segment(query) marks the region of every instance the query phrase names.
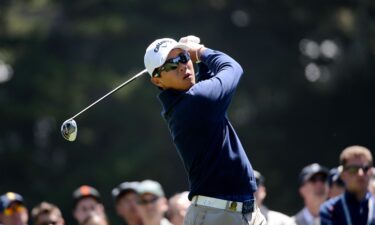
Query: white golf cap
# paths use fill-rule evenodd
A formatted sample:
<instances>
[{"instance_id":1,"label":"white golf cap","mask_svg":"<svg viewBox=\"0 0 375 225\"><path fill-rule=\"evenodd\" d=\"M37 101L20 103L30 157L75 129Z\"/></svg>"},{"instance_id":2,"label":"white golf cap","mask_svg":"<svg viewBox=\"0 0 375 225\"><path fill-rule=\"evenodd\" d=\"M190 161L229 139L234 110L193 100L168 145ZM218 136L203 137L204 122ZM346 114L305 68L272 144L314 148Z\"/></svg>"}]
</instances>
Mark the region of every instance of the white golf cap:
<instances>
[{"instance_id":1,"label":"white golf cap","mask_svg":"<svg viewBox=\"0 0 375 225\"><path fill-rule=\"evenodd\" d=\"M188 50L188 46L182 43L180 43L170 38L161 38L163 39L158 39L151 43L146 50L146 52L144 58L144 63L147 70L151 77L155 69L163 65L166 60L169 53L172 49L180 48L186 50Z\"/></svg>"},{"instance_id":2,"label":"white golf cap","mask_svg":"<svg viewBox=\"0 0 375 225\"><path fill-rule=\"evenodd\" d=\"M141 195L146 194L146 193L155 195L159 197L164 197L165 195L161 185L159 182L152 180L143 180L139 185L137 189L138 194Z\"/></svg>"}]
</instances>

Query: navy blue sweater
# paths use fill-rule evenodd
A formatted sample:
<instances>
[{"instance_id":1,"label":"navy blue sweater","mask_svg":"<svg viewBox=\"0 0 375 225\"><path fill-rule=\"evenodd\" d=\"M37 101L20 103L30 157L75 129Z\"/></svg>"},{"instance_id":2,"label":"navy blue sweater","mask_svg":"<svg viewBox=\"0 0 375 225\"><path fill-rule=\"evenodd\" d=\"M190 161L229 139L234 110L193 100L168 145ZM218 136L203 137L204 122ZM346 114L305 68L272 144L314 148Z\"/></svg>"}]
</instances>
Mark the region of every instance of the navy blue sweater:
<instances>
[{"instance_id":1,"label":"navy blue sweater","mask_svg":"<svg viewBox=\"0 0 375 225\"><path fill-rule=\"evenodd\" d=\"M222 52L206 49L201 56L202 64L198 75L199 81L187 91L165 90L158 96L163 108L162 114L168 125L174 143L183 162L188 175L190 187L189 200L195 195L202 195L234 201L241 201L252 199L256 189L256 185L252 167L237 135L227 117L226 112L234 94L243 72L241 66L233 59Z\"/></svg>"},{"instance_id":2,"label":"navy blue sweater","mask_svg":"<svg viewBox=\"0 0 375 225\"><path fill-rule=\"evenodd\" d=\"M338 196L327 201L321 205L320 210L321 225L347 225L349 224L346 218L345 212L342 199L344 197L350 216L349 216L352 225L364 225L368 224L375 225L375 217L374 219L375 213L374 209L375 207L374 202L372 202L372 211L370 214L372 215L370 223L368 223L369 207L369 200L374 197L368 192L365 197L362 201L358 201L354 195L346 191L344 194Z\"/></svg>"}]
</instances>

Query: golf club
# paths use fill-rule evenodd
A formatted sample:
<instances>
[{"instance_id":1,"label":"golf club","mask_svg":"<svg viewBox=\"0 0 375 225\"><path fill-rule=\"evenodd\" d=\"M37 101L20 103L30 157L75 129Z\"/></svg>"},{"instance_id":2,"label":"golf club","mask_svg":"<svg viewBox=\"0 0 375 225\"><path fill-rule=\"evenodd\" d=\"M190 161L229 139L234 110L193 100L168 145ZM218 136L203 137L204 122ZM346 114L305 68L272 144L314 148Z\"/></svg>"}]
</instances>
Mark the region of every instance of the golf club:
<instances>
[{"instance_id":1,"label":"golf club","mask_svg":"<svg viewBox=\"0 0 375 225\"><path fill-rule=\"evenodd\" d=\"M66 140L71 141L75 141L75 140L77 136L78 129L77 124L74 119L92 107L105 98L114 93L134 80L142 75L147 73L147 72L146 68L126 81L118 86L114 89L88 106L72 117L62 123L61 130L62 135Z\"/></svg>"}]
</instances>

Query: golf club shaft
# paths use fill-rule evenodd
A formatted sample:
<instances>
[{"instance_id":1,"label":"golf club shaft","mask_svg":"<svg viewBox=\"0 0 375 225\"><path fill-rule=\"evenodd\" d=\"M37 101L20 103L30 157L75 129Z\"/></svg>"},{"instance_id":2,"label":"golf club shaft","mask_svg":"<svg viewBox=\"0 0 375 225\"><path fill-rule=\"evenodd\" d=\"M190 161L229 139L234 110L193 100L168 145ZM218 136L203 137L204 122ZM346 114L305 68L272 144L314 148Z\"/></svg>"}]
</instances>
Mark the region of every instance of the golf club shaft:
<instances>
[{"instance_id":1,"label":"golf club shaft","mask_svg":"<svg viewBox=\"0 0 375 225\"><path fill-rule=\"evenodd\" d=\"M128 80L121 84L111 91L85 108L75 115L68 120L72 120L90 108L108 96L112 94L120 89L124 86L131 82L140 76L146 73L148 71L145 69L140 72L132 77Z\"/></svg>"}]
</instances>

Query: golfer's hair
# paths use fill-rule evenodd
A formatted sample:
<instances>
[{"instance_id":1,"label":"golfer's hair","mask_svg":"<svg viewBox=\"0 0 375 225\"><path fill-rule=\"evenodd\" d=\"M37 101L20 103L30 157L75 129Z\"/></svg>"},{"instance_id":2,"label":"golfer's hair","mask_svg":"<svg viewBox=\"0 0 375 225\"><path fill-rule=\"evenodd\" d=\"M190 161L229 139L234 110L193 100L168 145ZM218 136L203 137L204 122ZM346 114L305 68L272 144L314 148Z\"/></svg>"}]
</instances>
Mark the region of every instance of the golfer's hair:
<instances>
[{"instance_id":1,"label":"golfer's hair","mask_svg":"<svg viewBox=\"0 0 375 225\"><path fill-rule=\"evenodd\" d=\"M41 203L33 208L31 212L31 215L34 221L36 221L40 215L44 215L54 213L59 217L62 217L62 214L59 208L55 205L51 203L45 202L41 202Z\"/></svg>"},{"instance_id":2,"label":"golfer's hair","mask_svg":"<svg viewBox=\"0 0 375 225\"><path fill-rule=\"evenodd\" d=\"M345 166L348 160L355 158L359 158L363 157L368 161L371 166L373 162L373 160L372 155L370 151L370 150L365 147L357 145L353 146L350 146L344 149L340 155L340 165L341 165Z\"/></svg>"}]
</instances>

